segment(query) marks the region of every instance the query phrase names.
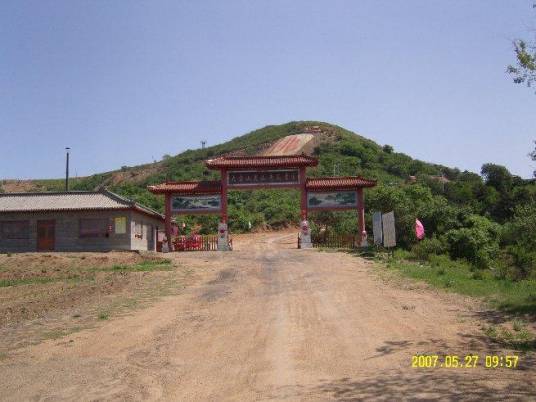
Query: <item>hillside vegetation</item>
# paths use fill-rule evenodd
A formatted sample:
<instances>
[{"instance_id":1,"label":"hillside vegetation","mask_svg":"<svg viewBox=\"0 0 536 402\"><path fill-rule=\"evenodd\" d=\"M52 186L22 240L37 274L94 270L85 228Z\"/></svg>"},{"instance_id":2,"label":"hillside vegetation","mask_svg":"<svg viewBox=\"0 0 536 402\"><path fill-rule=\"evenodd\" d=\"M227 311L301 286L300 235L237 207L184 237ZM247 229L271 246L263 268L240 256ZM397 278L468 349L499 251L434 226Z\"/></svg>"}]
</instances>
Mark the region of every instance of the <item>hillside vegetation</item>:
<instances>
[{"instance_id":1,"label":"hillside vegetation","mask_svg":"<svg viewBox=\"0 0 536 402\"><path fill-rule=\"evenodd\" d=\"M319 143L313 152L320 160L319 166L308 171L309 176L344 175L360 175L377 179L383 183L401 183L410 175L438 175L451 170L446 167L419 161L401 153L395 153L390 146L382 147L374 142L340 127L320 122L306 121L264 127L224 143L203 149L187 150L175 156L165 155L160 162L132 167L123 166L120 170L93 175L88 177L71 179L71 190L94 190L103 186L160 210L164 207L161 198L154 197L146 190L146 186L168 180L198 180L218 178L220 173L207 170L203 164L206 159L223 155L255 154L275 141L289 135L302 133L307 128L318 126L322 132L319 136ZM19 183L19 187L25 191L63 191L64 179L36 180ZM278 224L269 218L263 222L269 225ZM275 191L277 197L281 196L280 192ZM16 183L10 183L10 188Z\"/></svg>"},{"instance_id":2,"label":"hillside vegetation","mask_svg":"<svg viewBox=\"0 0 536 402\"><path fill-rule=\"evenodd\" d=\"M394 211L397 220L396 227L399 246L411 252L411 258L426 261L437 255L454 260L461 260L482 274L504 279L529 280L536 276L536 244L533 229L536 225L536 186L533 181L525 180L513 175L504 167L486 163L479 174L417 160L396 151L389 145L381 146L370 140L337 126L319 122L305 121L264 127L222 144L201 149L189 150L175 156L165 156L161 162L134 167L124 167L120 170L73 180L72 189L92 190L102 186L161 211L163 207L162 197L156 197L146 190L146 186L169 180L197 180L218 178L219 173L207 170L203 164L206 159L226 154L255 154L273 142L288 135L301 133L313 126L318 126L321 132L313 152L319 159L319 166L308 171L309 176L360 175L378 180L378 187L366 191L367 224L370 231L372 211ZM229 209L231 232L247 231L250 221L254 229L295 225L299 220L299 197L295 190L265 190L250 192L232 191L229 196ZM313 230L324 224L330 230L342 233L356 233L357 221L354 212L315 214L311 216ZM197 227L202 233L215 232L218 216L177 218L186 221L188 228ZM63 180L41 180L33 182L38 190L62 190ZM426 240L419 242L415 237L413 227L416 217L422 221L426 229ZM536 293L533 297L536 306Z\"/></svg>"}]
</instances>

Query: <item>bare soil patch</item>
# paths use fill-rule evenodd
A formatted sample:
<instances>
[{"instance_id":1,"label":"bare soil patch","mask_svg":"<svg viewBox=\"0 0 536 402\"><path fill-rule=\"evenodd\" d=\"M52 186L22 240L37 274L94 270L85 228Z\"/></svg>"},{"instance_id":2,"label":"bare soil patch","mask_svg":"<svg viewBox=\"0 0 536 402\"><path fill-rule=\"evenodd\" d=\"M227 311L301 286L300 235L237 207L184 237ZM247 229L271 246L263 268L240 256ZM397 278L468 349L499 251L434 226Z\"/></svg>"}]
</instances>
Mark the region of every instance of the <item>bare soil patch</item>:
<instances>
[{"instance_id":1,"label":"bare soil patch","mask_svg":"<svg viewBox=\"0 0 536 402\"><path fill-rule=\"evenodd\" d=\"M134 307L143 299L162 293L178 280L177 271L187 272L179 266L155 253L117 252L107 253L46 253L0 254L0 336L0 351L50 338L56 338L92 325L99 320L105 320L122 308Z\"/></svg>"}]
</instances>

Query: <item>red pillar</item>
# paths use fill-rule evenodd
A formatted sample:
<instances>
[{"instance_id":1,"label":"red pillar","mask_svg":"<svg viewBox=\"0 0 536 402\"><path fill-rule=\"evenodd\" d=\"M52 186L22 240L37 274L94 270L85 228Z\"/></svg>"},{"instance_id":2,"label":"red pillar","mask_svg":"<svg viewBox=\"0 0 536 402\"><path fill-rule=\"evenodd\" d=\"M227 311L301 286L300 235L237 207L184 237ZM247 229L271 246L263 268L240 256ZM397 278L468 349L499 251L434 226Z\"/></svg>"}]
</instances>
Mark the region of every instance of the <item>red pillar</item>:
<instances>
[{"instance_id":1,"label":"red pillar","mask_svg":"<svg viewBox=\"0 0 536 402\"><path fill-rule=\"evenodd\" d=\"M301 194L301 200L300 204L301 214L301 219L302 221L306 221L308 217L307 204L306 181L306 171L305 167L301 167L299 173L300 186Z\"/></svg>"},{"instance_id":2,"label":"red pillar","mask_svg":"<svg viewBox=\"0 0 536 402\"><path fill-rule=\"evenodd\" d=\"M223 223L227 223L228 218L227 213L227 184L228 186L227 179L227 172L224 168L221 171L221 222Z\"/></svg>"},{"instance_id":3,"label":"red pillar","mask_svg":"<svg viewBox=\"0 0 536 402\"><path fill-rule=\"evenodd\" d=\"M364 209L364 205L363 188L358 188L357 190L358 204L358 219L359 233L360 245L366 237L365 224Z\"/></svg>"},{"instance_id":4,"label":"red pillar","mask_svg":"<svg viewBox=\"0 0 536 402\"><path fill-rule=\"evenodd\" d=\"M166 237L168 244L168 250L172 252L172 227L171 220L172 216L171 211L171 194L167 193L165 195L165 231Z\"/></svg>"}]
</instances>

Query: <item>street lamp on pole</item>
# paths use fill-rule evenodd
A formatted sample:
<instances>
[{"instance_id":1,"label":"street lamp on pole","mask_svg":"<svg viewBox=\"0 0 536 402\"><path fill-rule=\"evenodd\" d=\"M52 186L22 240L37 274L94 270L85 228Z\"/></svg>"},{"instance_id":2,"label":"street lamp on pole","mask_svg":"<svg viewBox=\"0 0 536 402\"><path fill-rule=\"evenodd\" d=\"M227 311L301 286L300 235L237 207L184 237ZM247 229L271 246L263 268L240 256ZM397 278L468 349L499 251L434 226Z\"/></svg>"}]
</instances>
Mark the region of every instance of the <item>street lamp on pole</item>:
<instances>
[{"instance_id":1,"label":"street lamp on pole","mask_svg":"<svg viewBox=\"0 0 536 402\"><path fill-rule=\"evenodd\" d=\"M65 148L66 152L66 167L65 186L65 191L68 192L69 190L69 155L70 147L67 147Z\"/></svg>"}]
</instances>

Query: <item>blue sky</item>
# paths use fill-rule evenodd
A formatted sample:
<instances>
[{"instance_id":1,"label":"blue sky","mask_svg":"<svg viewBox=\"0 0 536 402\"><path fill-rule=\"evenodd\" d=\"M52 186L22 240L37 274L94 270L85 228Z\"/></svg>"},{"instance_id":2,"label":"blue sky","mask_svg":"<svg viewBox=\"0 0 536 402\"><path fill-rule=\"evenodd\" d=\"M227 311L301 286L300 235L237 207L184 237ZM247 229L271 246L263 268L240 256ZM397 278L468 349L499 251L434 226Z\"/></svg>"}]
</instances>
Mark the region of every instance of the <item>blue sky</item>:
<instances>
[{"instance_id":1,"label":"blue sky","mask_svg":"<svg viewBox=\"0 0 536 402\"><path fill-rule=\"evenodd\" d=\"M63 176L65 145L72 148L72 174L86 175L150 161L191 148L199 148L201 138L214 145L262 126L296 120L319 120L334 123L420 159L478 172L485 161L506 165L515 174L530 178L534 165L527 156L536 138L536 95L532 89L514 85L504 69L513 59L511 39L529 36L536 23L536 14L529 0L491 1L337 1L118 1L5 1L0 2L0 178L43 178Z\"/></svg>"}]
</instances>

